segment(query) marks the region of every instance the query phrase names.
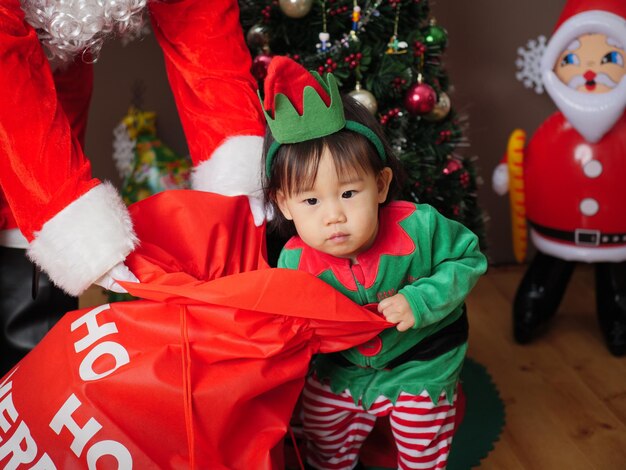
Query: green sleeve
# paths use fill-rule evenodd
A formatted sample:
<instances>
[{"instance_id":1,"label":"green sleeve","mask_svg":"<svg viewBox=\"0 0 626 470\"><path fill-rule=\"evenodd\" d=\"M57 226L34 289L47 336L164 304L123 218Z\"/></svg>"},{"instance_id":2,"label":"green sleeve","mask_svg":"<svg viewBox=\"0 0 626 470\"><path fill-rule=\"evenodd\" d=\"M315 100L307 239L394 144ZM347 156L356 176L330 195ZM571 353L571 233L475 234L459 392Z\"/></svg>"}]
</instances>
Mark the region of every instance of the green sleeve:
<instances>
[{"instance_id":1,"label":"green sleeve","mask_svg":"<svg viewBox=\"0 0 626 470\"><path fill-rule=\"evenodd\" d=\"M416 319L415 328L421 328L440 321L448 315L462 303L479 278L487 269L487 260L480 250L477 236L461 224L446 218L430 207L430 213L428 227L420 227L417 234L413 234L418 244L430 244L431 270L429 276L425 276L399 290L408 300Z\"/></svg>"},{"instance_id":2,"label":"green sleeve","mask_svg":"<svg viewBox=\"0 0 626 470\"><path fill-rule=\"evenodd\" d=\"M289 249L283 248L279 256L277 263L277 268L283 268L297 270L298 268L302 250L300 249Z\"/></svg>"}]
</instances>

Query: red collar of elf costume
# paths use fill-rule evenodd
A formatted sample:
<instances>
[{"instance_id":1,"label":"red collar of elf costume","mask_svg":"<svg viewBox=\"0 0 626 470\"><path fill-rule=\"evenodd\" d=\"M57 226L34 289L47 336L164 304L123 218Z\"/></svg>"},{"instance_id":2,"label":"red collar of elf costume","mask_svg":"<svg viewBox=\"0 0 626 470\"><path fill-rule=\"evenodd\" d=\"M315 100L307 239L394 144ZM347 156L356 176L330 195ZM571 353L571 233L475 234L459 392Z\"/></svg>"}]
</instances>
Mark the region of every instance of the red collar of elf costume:
<instances>
[{"instance_id":1,"label":"red collar of elf costume","mask_svg":"<svg viewBox=\"0 0 626 470\"><path fill-rule=\"evenodd\" d=\"M329 73L323 78L316 72L309 72L299 64L287 57L277 56L270 63L264 85L265 96L263 102L263 110L274 140L266 155L266 175L270 177L272 161L280 145L297 143L324 137L344 129L356 132L366 137L375 147L382 160L386 161L384 146L377 135L368 127L358 122L345 119L342 101L335 77Z\"/></svg>"},{"instance_id":2,"label":"red collar of elf costume","mask_svg":"<svg viewBox=\"0 0 626 470\"><path fill-rule=\"evenodd\" d=\"M381 259L383 255L394 256L405 256L415 252L415 242L399 224L417 210L414 204L402 201L395 201L379 210L379 230L375 242L369 250L357 256L357 260L363 272L363 286L367 289L372 287L377 278ZM304 270L316 276L330 269L341 284L349 290L357 291L357 287L349 259L335 257L321 252L310 247L303 242L300 237L295 236L287 242L285 249L302 249L299 265L299 269Z\"/></svg>"}]
</instances>

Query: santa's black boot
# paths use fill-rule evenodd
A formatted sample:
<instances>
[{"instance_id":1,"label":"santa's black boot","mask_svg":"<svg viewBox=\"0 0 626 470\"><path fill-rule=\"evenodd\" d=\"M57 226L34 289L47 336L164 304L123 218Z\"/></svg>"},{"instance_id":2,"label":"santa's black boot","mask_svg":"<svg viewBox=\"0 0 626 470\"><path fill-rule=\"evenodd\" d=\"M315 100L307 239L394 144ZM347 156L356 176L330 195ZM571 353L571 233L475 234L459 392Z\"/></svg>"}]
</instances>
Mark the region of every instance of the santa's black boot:
<instances>
[{"instance_id":1,"label":"santa's black boot","mask_svg":"<svg viewBox=\"0 0 626 470\"><path fill-rule=\"evenodd\" d=\"M596 268L596 303L599 323L609 351L616 356L623 356L626 352L626 262L619 263L597 263Z\"/></svg>"},{"instance_id":2,"label":"santa's black boot","mask_svg":"<svg viewBox=\"0 0 626 470\"><path fill-rule=\"evenodd\" d=\"M529 343L536 335L538 330L545 325L557 310L576 263L566 261L538 252L530 264L518 288L513 306L513 332L515 340L521 344Z\"/></svg>"}]
</instances>

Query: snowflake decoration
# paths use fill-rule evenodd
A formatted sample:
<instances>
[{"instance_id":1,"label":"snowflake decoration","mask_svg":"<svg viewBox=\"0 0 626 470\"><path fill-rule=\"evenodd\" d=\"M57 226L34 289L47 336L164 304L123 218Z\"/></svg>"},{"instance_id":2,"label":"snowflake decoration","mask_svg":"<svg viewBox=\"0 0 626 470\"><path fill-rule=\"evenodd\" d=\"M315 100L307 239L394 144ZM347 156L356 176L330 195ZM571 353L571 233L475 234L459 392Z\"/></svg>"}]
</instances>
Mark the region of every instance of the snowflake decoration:
<instances>
[{"instance_id":1,"label":"snowflake decoration","mask_svg":"<svg viewBox=\"0 0 626 470\"><path fill-rule=\"evenodd\" d=\"M515 63L519 70L516 74L516 78L523 83L526 88L534 87L535 92L539 94L543 93L544 89L541 74L540 66L541 60L546 48L546 37L542 35L536 39L532 39L527 42L526 48L521 47L517 49L518 54L518 58Z\"/></svg>"},{"instance_id":2,"label":"snowflake decoration","mask_svg":"<svg viewBox=\"0 0 626 470\"><path fill-rule=\"evenodd\" d=\"M134 154L136 144L136 140L131 139L128 133L126 125L122 122L115 127L113 132L114 136L113 145L113 160L120 176L123 179L127 178L131 173L133 168Z\"/></svg>"}]
</instances>

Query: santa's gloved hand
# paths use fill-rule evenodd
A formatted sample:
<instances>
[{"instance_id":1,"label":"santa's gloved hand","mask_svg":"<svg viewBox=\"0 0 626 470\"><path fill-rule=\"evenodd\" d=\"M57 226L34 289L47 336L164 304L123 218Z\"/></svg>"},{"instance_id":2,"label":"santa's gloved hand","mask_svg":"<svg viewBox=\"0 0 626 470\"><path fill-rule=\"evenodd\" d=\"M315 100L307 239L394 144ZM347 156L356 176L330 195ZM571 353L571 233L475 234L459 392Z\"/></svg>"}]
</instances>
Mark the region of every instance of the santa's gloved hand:
<instances>
[{"instance_id":1,"label":"santa's gloved hand","mask_svg":"<svg viewBox=\"0 0 626 470\"><path fill-rule=\"evenodd\" d=\"M106 289L118 293L127 293L127 291L115 281L117 280L131 282L140 282L137 278L123 262L117 264L94 283Z\"/></svg>"},{"instance_id":2,"label":"santa's gloved hand","mask_svg":"<svg viewBox=\"0 0 626 470\"><path fill-rule=\"evenodd\" d=\"M494 170L492 177L492 188L498 195L502 196L506 194L509 190L509 178L508 163L500 163Z\"/></svg>"}]
</instances>

